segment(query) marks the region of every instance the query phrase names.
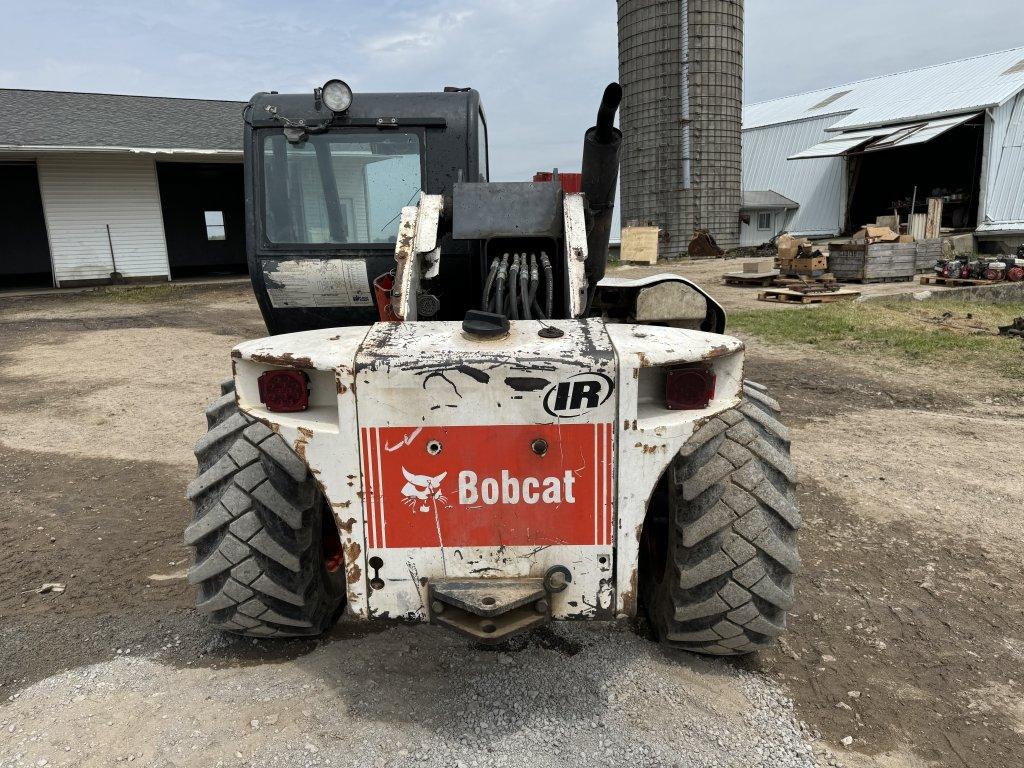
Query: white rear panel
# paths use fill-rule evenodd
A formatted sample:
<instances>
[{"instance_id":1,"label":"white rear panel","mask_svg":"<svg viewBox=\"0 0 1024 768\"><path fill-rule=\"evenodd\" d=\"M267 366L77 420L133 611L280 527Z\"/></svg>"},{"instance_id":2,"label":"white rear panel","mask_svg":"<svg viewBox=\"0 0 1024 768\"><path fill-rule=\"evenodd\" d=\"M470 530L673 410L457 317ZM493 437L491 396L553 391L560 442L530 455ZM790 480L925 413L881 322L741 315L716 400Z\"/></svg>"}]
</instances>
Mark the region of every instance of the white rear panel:
<instances>
[{"instance_id":1,"label":"white rear panel","mask_svg":"<svg viewBox=\"0 0 1024 768\"><path fill-rule=\"evenodd\" d=\"M614 609L613 516L614 485L615 356L602 322L590 321L516 322L510 334L496 341L464 336L460 323L377 324L368 334L357 357L356 382L364 497L370 615L425 619L426 582L433 577L542 577L550 567L565 566L573 576L567 589L555 595L551 613L557 618L611 616ZM561 338L544 338L538 334L546 326L563 330Z\"/></svg>"}]
</instances>

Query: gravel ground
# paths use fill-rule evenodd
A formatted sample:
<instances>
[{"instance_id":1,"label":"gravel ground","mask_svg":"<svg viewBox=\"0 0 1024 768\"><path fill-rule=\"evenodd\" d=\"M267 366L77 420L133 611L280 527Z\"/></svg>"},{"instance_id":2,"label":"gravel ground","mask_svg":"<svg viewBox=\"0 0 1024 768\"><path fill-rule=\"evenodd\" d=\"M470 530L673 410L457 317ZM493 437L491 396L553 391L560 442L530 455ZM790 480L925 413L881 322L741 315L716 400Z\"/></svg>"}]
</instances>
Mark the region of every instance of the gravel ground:
<instances>
[{"instance_id":1,"label":"gravel ground","mask_svg":"<svg viewBox=\"0 0 1024 768\"><path fill-rule=\"evenodd\" d=\"M114 660L67 671L19 691L0 711L0 732L5 736L0 766L96 766L135 761L145 765L351 766L499 766L505 768L585 766L762 766L776 768L830 764L830 754L795 722L791 702L762 677L724 663L666 651L630 631L612 626L559 625L511 648L498 651L471 646L459 637L430 628L401 626L321 643L311 652L286 663L220 667L216 661L234 646L256 642L219 639L182 664L181 640L170 636L163 650L143 658L121 651Z\"/></svg>"},{"instance_id":2,"label":"gravel ground","mask_svg":"<svg viewBox=\"0 0 1024 768\"><path fill-rule=\"evenodd\" d=\"M227 284L135 295L78 294L0 302L0 547L0 766L223 765L408 765L418 752L436 765L469 765L778 766L843 763L850 768L1020 767L1024 746L1024 601L1019 579L1024 547L1015 522L1024 500L1019 474L992 469L1024 449L1020 410L966 395L962 380L985 382L985 370L882 369L828 348L770 346L754 339L747 349L747 371L782 400L798 467L804 565L788 634L779 648L734 662L668 653L624 627L556 625L505 653L482 650L436 628L341 624L323 641L259 643L221 638L201 622L182 574L189 558L180 535L191 513L182 491L195 472L190 446L204 430L203 408L227 370L227 348L264 332L248 286ZM727 308L744 308L752 298L722 291ZM66 584L64 593L36 594L46 581Z\"/></svg>"}]
</instances>

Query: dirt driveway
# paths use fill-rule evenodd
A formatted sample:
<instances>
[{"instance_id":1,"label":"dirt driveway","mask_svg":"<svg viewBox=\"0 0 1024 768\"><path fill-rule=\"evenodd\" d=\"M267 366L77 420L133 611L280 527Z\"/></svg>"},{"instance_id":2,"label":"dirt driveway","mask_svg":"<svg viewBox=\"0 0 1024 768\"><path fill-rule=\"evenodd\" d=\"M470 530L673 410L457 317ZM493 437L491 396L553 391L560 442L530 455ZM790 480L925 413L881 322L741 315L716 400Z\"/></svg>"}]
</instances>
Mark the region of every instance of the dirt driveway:
<instances>
[{"instance_id":1,"label":"dirt driveway","mask_svg":"<svg viewBox=\"0 0 1024 768\"><path fill-rule=\"evenodd\" d=\"M210 632L189 609L192 597L182 578L188 554L179 541L189 511L182 492L193 472L189 446L204 429L202 408L228 370L226 350L237 341L264 333L246 285L0 301L0 542L5 556L0 583L0 765L106 765L135 760L154 765L669 765L704 765L1019 766L1024 747L1024 606L1021 582L1024 421L1017 393L999 393L987 403L941 372L881 372L837 351L750 342L747 374L769 386L785 407L800 475L805 569L789 635L780 650L732 662L667 653L625 628L556 626L501 654L469 647L457 638L426 627L364 628L342 623L325 641L269 643L227 639ZM47 581L67 585L64 593L36 594Z\"/></svg>"}]
</instances>

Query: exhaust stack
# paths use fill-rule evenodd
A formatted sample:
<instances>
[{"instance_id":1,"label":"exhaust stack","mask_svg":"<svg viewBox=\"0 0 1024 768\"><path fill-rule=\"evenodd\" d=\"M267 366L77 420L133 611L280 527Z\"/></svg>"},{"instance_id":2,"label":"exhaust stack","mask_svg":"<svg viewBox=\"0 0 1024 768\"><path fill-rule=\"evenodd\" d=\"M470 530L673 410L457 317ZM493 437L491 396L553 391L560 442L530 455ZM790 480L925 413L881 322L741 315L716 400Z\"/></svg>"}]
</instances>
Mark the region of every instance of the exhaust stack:
<instances>
[{"instance_id":1,"label":"exhaust stack","mask_svg":"<svg viewBox=\"0 0 1024 768\"><path fill-rule=\"evenodd\" d=\"M604 276L605 272L619 166L619 158L622 140L622 132L614 127L614 118L622 98L622 87L615 81L606 86L598 112L596 124L585 132L582 165L582 191L586 196L592 223L588 232L588 257L584 265L591 297L598 283Z\"/></svg>"}]
</instances>

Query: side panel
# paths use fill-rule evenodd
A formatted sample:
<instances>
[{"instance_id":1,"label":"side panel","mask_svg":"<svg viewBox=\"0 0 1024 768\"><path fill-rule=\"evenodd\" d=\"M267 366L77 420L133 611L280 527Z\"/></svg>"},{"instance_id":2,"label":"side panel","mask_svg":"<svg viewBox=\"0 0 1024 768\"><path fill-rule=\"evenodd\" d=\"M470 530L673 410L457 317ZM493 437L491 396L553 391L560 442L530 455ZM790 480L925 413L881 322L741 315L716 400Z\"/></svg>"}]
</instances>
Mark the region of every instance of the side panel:
<instances>
[{"instance_id":1,"label":"side panel","mask_svg":"<svg viewBox=\"0 0 1024 768\"><path fill-rule=\"evenodd\" d=\"M566 590L553 596L552 613L557 618L610 618L613 610L612 500L614 493L615 358L600 320L547 322L565 333L560 339L540 337L540 322L518 321L503 340L467 339L457 322L376 324L359 351L356 380L367 527L370 615L425 619L426 582L441 577L541 577L553 566L567 567L573 578Z\"/></svg>"},{"instance_id":2,"label":"side panel","mask_svg":"<svg viewBox=\"0 0 1024 768\"><path fill-rule=\"evenodd\" d=\"M659 480L679 450L697 428L715 414L739 403L742 378L742 342L732 337L667 327L618 324L607 327L618 357L619 418L617 425L616 565L616 616L631 617L637 613L637 572L640 538L649 500ZM708 360L717 375L716 395L704 410L670 411L664 406L664 371L667 366Z\"/></svg>"},{"instance_id":3,"label":"side panel","mask_svg":"<svg viewBox=\"0 0 1024 768\"><path fill-rule=\"evenodd\" d=\"M305 460L329 502L337 523L344 550L347 586L347 612L362 618L368 617L365 565L365 539L362 489L360 479L355 383L355 359L359 346L370 329L363 326L303 332L250 341L240 345L233 350L236 390L240 407L272 428ZM310 409L299 413L270 413L261 404L256 381L265 370L283 367L304 369L310 377Z\"/></svg>"}]
</instances>

